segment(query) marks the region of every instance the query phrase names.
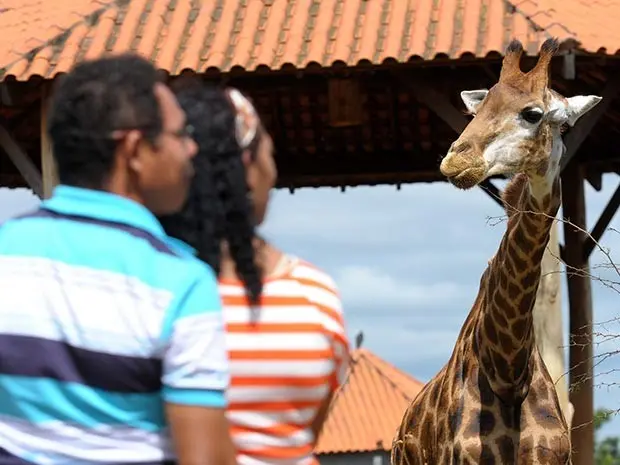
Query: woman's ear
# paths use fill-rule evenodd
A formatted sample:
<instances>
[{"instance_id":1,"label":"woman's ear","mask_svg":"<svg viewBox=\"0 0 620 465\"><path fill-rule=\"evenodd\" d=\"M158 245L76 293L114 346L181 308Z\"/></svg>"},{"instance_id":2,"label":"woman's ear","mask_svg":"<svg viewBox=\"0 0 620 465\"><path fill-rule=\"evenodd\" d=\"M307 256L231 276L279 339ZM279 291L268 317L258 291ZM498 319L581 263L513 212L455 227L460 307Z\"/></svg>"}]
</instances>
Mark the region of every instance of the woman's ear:
<instances>
[{"instance_id":1,"label":"woman's ear","mask_svg":"<svg viewBox=\"0 0 620 465\"><path fill-rule=\"evenodd\" d=\"M242 152L241 158L245 169L247 169L250 165L252 160L251 151L248 149L244 149Z\"/></svg>"},{"instance_id":2,"label":"woman's ear","mask_svg":"<svg viewBox=\"0 0 620 465\"><path fill-rule=\"evenodd\" d=\"M256 181L257 176L256 165L253 161L252 153L250 149L245 149L242 153L241 157L245 172L245 176L247 185L250 190L254 188Z\"/></svg>"}]
</instances>

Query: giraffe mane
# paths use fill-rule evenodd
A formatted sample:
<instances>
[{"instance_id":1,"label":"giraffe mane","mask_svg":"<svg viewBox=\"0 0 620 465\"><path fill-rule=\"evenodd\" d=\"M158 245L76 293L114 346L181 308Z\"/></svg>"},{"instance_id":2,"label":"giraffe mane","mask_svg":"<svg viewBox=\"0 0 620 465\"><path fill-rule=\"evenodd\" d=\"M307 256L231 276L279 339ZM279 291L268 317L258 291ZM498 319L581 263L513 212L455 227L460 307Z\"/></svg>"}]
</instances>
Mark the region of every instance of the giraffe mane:
<instances>
[{"instance_id":1,"label":"giraffe mane","mask_svg":"<svg viewBox=\"0 0 620 465\"><path fill-rule=\"evenodd\" d=\"M513 177L504 190L502 195L502 199L508 218L511 218L517 211L518 204L524 189L527 187L528 179L527 175L523 173L519 173Z\"/></svg>"}]
</instances>

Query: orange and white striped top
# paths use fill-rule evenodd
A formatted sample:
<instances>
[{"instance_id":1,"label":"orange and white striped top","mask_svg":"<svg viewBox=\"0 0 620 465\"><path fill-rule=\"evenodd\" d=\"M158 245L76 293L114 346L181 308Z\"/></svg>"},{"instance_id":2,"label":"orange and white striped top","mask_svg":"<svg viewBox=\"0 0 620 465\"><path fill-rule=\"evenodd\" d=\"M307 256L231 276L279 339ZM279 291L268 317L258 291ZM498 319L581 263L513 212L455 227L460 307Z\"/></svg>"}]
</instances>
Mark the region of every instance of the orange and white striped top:
<instances>
[{"instance_id":1,"label":"orange and white striped top","mask_svg":"<svg viewBox=\"0 0 620 465\"><path fill-rule=\"evenodd\" d=\"M230 358L231 384L227 394L229 402L228 414L239 465L278 464L318 464L312 453L316 439L311 429L312 422L324 399L342 383L348 367L349 354L341 303L335 284L329 276L312 265L295 257L286 256L286 266L265 281L260 308L250 309L242 282L234 280L219 280L228 332L227 337Z\"/></svg>"}]
</instances>

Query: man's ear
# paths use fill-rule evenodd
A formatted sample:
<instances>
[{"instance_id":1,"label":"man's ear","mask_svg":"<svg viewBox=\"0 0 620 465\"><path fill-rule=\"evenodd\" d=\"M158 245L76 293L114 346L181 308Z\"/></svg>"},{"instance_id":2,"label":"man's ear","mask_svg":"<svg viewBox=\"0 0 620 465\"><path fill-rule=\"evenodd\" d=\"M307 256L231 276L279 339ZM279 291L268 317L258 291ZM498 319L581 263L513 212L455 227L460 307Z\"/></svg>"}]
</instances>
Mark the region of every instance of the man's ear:
<instances>
[{"instance_id":1,"label":"man's ear","mask_svg":"<svg viewBox=\"0 0 620 465\"><path fill-rule=\"evenodd\" d=\"M462 91L460 95L469 113L476 114L477 110L482 103L486 97L489 91L486 89L477 89L479 90Z\"/></svg>"},{"instance_id":2,"label":"man's ear","mask_svg":"<svg viewBox=\"0 0 620 465\"><path fill-rule=\"evenodd\" d=\"M139 144L142 142L142 137L140 131L136 130L130 130L126 131L114 131L111 136L118 141L118 149L121 155L125 157L129 166L133 169L137 171L140 169L141 160L137 156Z\"/></svg>"}]
</instances>

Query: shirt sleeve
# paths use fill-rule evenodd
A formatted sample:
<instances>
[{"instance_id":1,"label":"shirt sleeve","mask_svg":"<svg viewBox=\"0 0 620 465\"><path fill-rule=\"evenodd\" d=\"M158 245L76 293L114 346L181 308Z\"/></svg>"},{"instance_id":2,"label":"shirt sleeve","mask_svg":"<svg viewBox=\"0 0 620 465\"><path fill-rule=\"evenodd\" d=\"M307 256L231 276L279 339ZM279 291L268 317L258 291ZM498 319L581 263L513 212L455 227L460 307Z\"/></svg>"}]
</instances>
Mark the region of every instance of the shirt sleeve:
<instances>
[{"instance_id":1,"label":"shirt sleeve","mask_svg":"<svg viewBox=\"0 0 620 465\"><path fill-rule=\"evenodd\" d=\"M190 285L185 287L185 291L176 296L165 321L162 336L164 345L162 382L164 401L180 404L221 408L227 407L225 393L230 381L229 365L225 337L225 328L220 297L216 278L211 268L206 266L196 273L196 278L190 280Z\"/></svg>"},{"instance_id":2,"label":"shirt sleeve","mask_svg":"<svg viewBox=\"0 0 620 465\"><path fill-rule=\"evenodd\" d=\"M348 373L350 360L349 341L346 332L342 303L338 289L331 277L317 270L313 270L312 279L304 279L308 299L321 311L323 330L330 341L332 357L334 365L330 382L332 390L336 390L340 385L344 383Z\"/></svg>"},{"instance_id":3,"label":"shirt sleeve","mask_svg":"<svg viewBox=\"0 0 620 465\"><path fill-rule=\"evenodd\" d=\"M335 390L345 382L349 369L350 358L349 343L345 326L341 299L337 291L338 290L334 290L334 294L331 299L332 303L330 310L333 320L326 328L331 341L334 361L334 370L332 380L332 389Z\"/></svg>"}]
</instances>

